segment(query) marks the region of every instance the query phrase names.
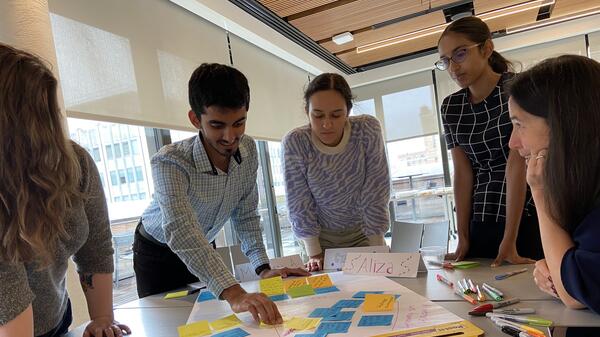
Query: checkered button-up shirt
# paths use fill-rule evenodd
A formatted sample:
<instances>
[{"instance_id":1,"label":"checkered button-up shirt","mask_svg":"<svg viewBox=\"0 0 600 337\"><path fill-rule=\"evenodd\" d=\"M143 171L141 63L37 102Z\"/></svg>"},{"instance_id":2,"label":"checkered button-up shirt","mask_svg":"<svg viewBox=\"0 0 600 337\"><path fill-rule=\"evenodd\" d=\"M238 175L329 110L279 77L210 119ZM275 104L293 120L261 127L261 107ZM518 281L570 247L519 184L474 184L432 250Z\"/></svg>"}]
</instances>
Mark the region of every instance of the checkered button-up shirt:
<instances>
[{"instance_id":1,"label":"checkered button-up shirt","mask_svg":"<svg viewBox=\"0 0 600 337\"><path fill-rule=\"evenodd\" d=\"M482 222L505 222L506 210L506 185L505 172L510 149L508 145L512 129L508 108L508 98L504 92L504 84L513 77L513 73L503 73L497 85L488 96L481 103L471 103L468 88L463 89L445 98L441 108L444 131L448 149L459 147L463 150L469 159L473 168L474 180L472 220ZM524 214L532 214L536 211L529 193L524 210Z\"/></svg>"},{"instance_id":2,"label":"checkered button-up shirt","mask_svg":"<svg viewBox=\"0 0 600 337\"><path fill-rule=\"evenodd\" d=\"M152 202L142 215L142 222L145 230L157 240L168 245L173 252L183 261L193 274L206 283L209 290L218 295L225 289L237 283L217 253L210 244L226 222L230 220L241 242L241 248L254 267L269 263L263 242L259 216L257 212L258 195L256 182L258 163L256 147L253 139L247 135L241 138L238 156L231 158L227 174L214 168L209 159L199 136L195 136L184 140L165 146L152 158L151 163L155 189Z\"/></svg>"}]
</instances>

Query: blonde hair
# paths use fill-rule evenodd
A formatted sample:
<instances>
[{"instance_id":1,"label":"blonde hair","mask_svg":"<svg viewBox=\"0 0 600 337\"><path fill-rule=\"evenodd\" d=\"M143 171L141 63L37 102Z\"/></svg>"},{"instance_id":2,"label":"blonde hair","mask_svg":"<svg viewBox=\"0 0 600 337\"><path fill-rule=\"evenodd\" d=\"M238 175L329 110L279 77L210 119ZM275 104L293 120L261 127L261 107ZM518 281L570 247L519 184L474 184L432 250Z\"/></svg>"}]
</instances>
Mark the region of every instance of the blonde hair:
<instances>
[{"instance_id":1,"label":"blonde hair","mask_svg":"<svg viewBox=\"0 0 600 337\"><path fill-rule=\"evenodd\" d=\"M47 66L36 56L0 43L0 244L0 259L8 263L35 262L41 267L49 265L53 258L58 240L68 237L64 222L73 197L79 195L80 167L71 143L66 137L63 128L63 120L57 101L57 81Z\"/></svg>"}]
</instances>

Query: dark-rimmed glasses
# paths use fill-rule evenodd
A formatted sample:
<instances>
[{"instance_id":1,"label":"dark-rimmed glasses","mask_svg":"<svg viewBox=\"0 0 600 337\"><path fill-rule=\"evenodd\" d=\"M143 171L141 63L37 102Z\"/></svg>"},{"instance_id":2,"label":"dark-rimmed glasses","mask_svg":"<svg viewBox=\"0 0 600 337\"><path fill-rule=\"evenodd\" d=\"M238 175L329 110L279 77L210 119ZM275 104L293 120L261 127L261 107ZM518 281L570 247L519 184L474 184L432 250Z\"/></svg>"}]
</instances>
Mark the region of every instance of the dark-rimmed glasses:
<instances>
[{"instance_id":1,"label":"dark-rimmed glasses","mask_svg":"<svg viewBox=\"0 0 600 337\"><path fill-rule=\"evenodd\" d=\"M435 67L440 70L443 71L447 70L450 64L450 60L456 63L460 63L464 62L468 54L468 50L477 47L481 45L481 43L473 45L459 48L453 52L450 58L444 56L434 63Z\"/></svg>"}]
</instances>

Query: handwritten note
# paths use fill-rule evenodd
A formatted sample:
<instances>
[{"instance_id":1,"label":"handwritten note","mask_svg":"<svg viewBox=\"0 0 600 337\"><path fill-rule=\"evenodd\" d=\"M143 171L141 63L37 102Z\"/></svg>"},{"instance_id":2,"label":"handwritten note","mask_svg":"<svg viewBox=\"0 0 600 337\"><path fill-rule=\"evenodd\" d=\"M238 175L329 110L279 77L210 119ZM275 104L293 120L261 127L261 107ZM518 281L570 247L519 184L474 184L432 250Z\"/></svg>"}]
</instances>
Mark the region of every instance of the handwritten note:
<instances>
[{"instance_id":1,"label":"handwritten note","mask_svg":"<svg viewBox=\"0 0 600 337\"><path fill-rule=\"evenodd\" d=\"M300 255L296 254L295 255L285 256L283 257L270 259L270 265L272 269L291 268L303 268L304 264L301 259Z\"/></svg>"},{"instance_id":2,"label":"handwritten note","mask_svg":"<svg viewBox=\"0 0 600 337\"><path fill-rule=\"evenodd\" d=\"M328 274L320 274L322 275L312 276L307 279L309 284L314 288L321 288L332 287L333 285L331 280Z\"/></svg>"},{"instance_id":3,"label":"handwritten note","mask_svg":"<svg viewBox=\"0 0 600 337\"><path fill-rule=\"evenodd\" d=\"M302 286L291 288L287 292L290 297L295 298L307 296L315 295L315 291L314 290L310 285L307 284Z\"/></svg>"},{"instance_id":4,"label":"handwritten note","mask_svg":"<svg viewBox=\"0 0 600 337\"><path fill-rule=\"evenodd\" d=\"M209 325L208 321L202 320L204 321L200 321L177 327L179 337L194 337L210 335L211 333L211 329Z\"/></svg>"},{"instance_id":5,"label":"handwritten note","mask_svg":"<svg viewBox=\"0 0 600 337\"><path fill-rule=\"evenodd\" d=\"M420 253L348 253L346 259L343 269L344 273L353 274L401 277L416 277L420 260Z\"/></svg>"},{"instance_id":6,"label":"handwritten note","mask_svg":"<svg viewBox=\"0 0 600 337\"><path fill-rule=\"evenodd\" d=\"M305 276L304 278L302 278L288 279L284 280L284 290L287 292L289 289L306 285L307 284L307 280Z\"/></svg>"},{"instance_id":7,"label":"handwritten note","mask_svg":"<svg viewBox=\"0 0 600 337\"><path fill-rule=\"evenodd\" d=\"M244 263L242 264L236 265L234 266L235 276L240 282L245 282L259 280L260 278L256 273L254 268L251 263Z\"/></svg>"},{"instance_id":8,"label":"handwritten note","mask_svg":"<svg viewBox=\"0 0 600 337\"><path fill-rule=\"evenodd\" d=\"M260 290L268 296L278 295L284 293L284 289L282 277L278 276L276 277L266 279L262 279L258 282L260 282Z\"/></svg>"},{"instance_id":9,"label":"handwritten note","mask_svg":"<svg viewBox=\"0 0 600 337\"><path fill-rule=\"evenodd\" d=\"M321 320L320 318L309 318L293 317L286 322L285 323L285 327L289 329L300 330L310 330L316 328L319 324Z\"/></svg>"},{"instance_id":10,"label":"handwritten note","mask_svg":"<svg viewBox=\"0 0 600 337\"><path fill-rule=\"evenodd\" d=\"M369 246L367 247L359 247L343 248L325 249L323 269L328 270L336 270L340 271L343 268L347 254L350 253L389 253L389 246Z\"/></svg>"},{"instance_id":11,"label":"handwritten note","mask_svg":"<svg viewBox=\"0 0 600 337\"><path fill-rule=\"evenodd\" d=\"M365 300L363 308L363 311L368 312L385 312L394 310L395 299L395 295L379 294L365 294Z\"/></svg>"},{"instance_id":12,"label":"handwritten note","mask_svg":"<svg viewBox=\"0 0 600 337\"><path fill-rule=\"evenodd\" d=\"M242 323L241 322L235 314L233 314L228 316L214 321L210 323L210 327L211 326L213 330L218 331L227 329L238 325Z\"/></svg>"}]
</instances>

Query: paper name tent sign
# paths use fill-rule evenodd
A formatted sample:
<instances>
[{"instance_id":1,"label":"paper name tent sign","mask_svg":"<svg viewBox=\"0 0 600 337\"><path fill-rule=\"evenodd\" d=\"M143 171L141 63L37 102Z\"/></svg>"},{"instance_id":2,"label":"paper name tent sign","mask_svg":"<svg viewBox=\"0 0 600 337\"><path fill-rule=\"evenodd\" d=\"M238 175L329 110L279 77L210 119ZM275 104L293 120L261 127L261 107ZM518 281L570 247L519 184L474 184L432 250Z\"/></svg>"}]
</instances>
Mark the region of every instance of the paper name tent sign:
<instances>
[{"instance_id":1,"label":"paper name tent sign","mask_svg":"<svg viewBox=\"0 0 600 337\"><path fill-rule=\"evenodd\" d=\"M343 272L349 274L372 275L377 276L400 277L407 277L416 278L421 258L420 253L348 253L343 268Z\"/></svg>"},{"instance_id":2,"label":"paper name tent sign","mask_svg":"<svg viewBox=\"0 0 600 337\"><path fill-rule=\"evenodd\" d=\"M325 249L323 269L328 270L334 270L341 271L344 265L345 260L348 253L389 253L389 246L370 246L366 247L357 247L343 248Z\"/></svg>"}]
</instances>

